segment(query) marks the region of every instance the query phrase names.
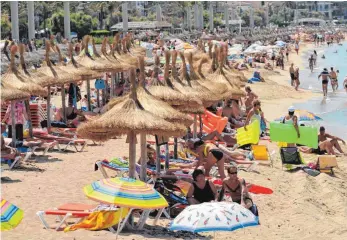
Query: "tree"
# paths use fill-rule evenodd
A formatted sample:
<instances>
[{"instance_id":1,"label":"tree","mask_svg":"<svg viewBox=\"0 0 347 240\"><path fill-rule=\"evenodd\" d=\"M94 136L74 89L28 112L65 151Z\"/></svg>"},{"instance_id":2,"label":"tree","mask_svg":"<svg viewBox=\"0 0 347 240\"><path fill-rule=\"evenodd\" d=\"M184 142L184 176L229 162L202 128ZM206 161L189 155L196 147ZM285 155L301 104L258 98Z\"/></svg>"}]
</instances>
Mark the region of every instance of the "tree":
<instances>
[{"instance_id":1,"label":"tree","mask_svg":"<svg viewBox=\"0 0 347 240\"><path fill-rule=\"evenodd\" d=\"M98 19L96 18L94 18L89 15L87 15L82 12L78 12L76 13L71 13L71 19L70 17L71 25L71 31L75 32L77 33L79 38L81 38L86 35L90 33L91 31L96 29L98 25Z\"/></svg>"},{"instance_id":2,"label":"tree","mask_svg":"<svg viewBox=\"0 0 347 240\"><path fill-rule=\"evenodd\" d=\"M2 14L1 17L1 39L5 39L5 38L10 36L11 34L11 24L9 20L9 15L7 14Z\"/></svg>"}]
</instances>

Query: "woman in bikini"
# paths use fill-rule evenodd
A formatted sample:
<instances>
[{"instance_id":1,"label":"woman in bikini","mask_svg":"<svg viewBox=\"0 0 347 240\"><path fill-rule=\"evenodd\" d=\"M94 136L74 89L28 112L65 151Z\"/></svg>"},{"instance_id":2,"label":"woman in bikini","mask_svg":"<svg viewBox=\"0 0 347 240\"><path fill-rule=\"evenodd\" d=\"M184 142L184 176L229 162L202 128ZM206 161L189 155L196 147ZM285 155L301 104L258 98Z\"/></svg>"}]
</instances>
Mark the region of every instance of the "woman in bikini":
<instances>
[{"instance_id":1,"label":"woman in bikini","mask_svg":"<svg viewBox=\"0 0 347 240\"><path fill-rule=\"evenodd\" d=\"M244 128L247 132L247 128L246 126L250 123L256 120L257 120L259 124L260 134L262 134L262 121L264 125L266 121L265 122L264 114L261 110L261 102L258 100L254 100L253 103L253 108L249 111L247 115L247 119L246 119Z\"/></svg>"},{"instance_id":2,"label":"woman in bikini","mask_svg":"<svg viewBox=\"0 0 347 240\"><path fill-rule=\"evenodd\" d=\"M237 167L233 166L232 166L227 169L228 176L227 178L223 180L222 188L218 199L221 202L224 198L225 193L228 192L230 195L232 202L235 202L243 206L251 211L254 215L258 216L258 212L256 207L253 203L253 201L250 196L247 189L245 180L241 178L238 177L238 171Z\"/></svg>"},{"instance_id":3,"label":"woman in bikini","mask_svg":"<svg viewBox=\"0 0 347 240\"><path fill-rule=\"evenodd\" d=\"M224 166L225 160L227 156L215 145L211 143L205 143L205 142L201 140L196 140L198 141L189 141L188 143L188 147L198 155L198 159L197 164L195 168L196 169L201 166L204 165L205 171L205 176L208 177L210 176L209 173L212 167L216 164L218 168L218 169L219 174L222 180L226 177L224 171Z\"/></svg>"}]
</instances>

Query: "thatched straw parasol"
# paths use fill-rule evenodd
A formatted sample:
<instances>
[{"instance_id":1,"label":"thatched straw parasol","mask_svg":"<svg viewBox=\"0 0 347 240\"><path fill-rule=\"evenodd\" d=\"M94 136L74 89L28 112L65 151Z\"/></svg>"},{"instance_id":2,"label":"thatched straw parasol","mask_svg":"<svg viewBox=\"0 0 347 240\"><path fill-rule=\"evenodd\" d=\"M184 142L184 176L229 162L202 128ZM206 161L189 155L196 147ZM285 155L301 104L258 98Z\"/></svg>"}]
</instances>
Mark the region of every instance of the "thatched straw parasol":
<instances>
[{"instance_id":1,"label":"thatched straw parasol","mask_svg":"<svg viewBox=\"0 0 347 240\"><path fill-rule=\"evenodd\" d=\"M230 75L226 75L224 70L223 68L224 62L224 58L223 54L221 54L218 68L215 72L209 75L207 75L207 77L217 83L223 83L227 85L228 89L228 94L232 94L230 95L226 95L226 97L236 96L243 96L246 94L241 90L240 90L238 86L231 80ZM217 51L218 53L218 48Z\"/></svg>"},{"instance_id":2,"label":"thatched straw parasol","mask_svg":"<svg viewBox=\"0 0 347 240\"><path fill-rule=\"evenodd\" d=\"M140 81L139 85L137 89L137 93L138 99L142 106L145 110L152 113L156 116L173 123L177 123L182 124L186 126L190 126L193 122L193 119L189 116L178 111L173 108L167 103L158 99L151 94L144 86L144 58L139 56L140 76ZM129 98L129 96L123 96L123 97L111 99L108 105L108 109L112 109L116 105L121 104L125 100Z\"/></svg>"},{"instance_id":3,"label":"thatched straw parasol","mask_svg":"<svg viewBox=\"0 0 347 240\"><path fill-rule=\"evenodd\" d=\"M54 84L55 82L55 78L51 76L45 75L44 73L38 72L35 70L28 71L28 70L26 67L25 61L24 58L24 46L23 44L19 44L20 59L20 63L22 72L25 76L29 78L35 83L39 85L44 87L50 84Z\"/></svg>"},{"instance_id":4,"label":"thatched straw parasol","mask_svg":"<svg viewBox=\"0 0 347 240\"><path fill-rule=\"evenodd\" d=\"M222 100L224 95L227 91L228 90L226 84L222 83L213 83L209 80L207 80L205 76L197 73L194 68L195 67L191 67L190 70L190 76L189 74L191 84L193 87L193 89L196 85L197 87L202 86L206 88L210 91L214 93L218 100ZM188 57L187 58L190 66L193 66L193 55L192 53L188 53ZM200 61L199 65L199 69L201 69L204 62L208 62L206 58L202 58Z\"/></svg>"},{"instance_id":5,"label":"thatched straw parasol","mask_svg":"<svg viewBox=\"0 0 347 240\"><path fill-rule=\"evenodd\" d=\"M73 76L69 72L62 70L59 68L55 68L51 62L49 58L49 53L51 48L50 46L50 42L46 41L46 45L45 61L41 68L37 68L37 72L53 78L55 79L55 81L44 84L44 86L56 85L63 84L75 81L81 80L82 79L75 77L74 79Z\"/></svg>"},{"instance_id":6,"label":"thatched straw parasol","mask_svg":"<svg viewBox=\"0 0 347 240\"><path fill-rule=\"evenodd\" d=\"M47 95L47 91L43 88L37 84L32 81L18 70L16 67L15 62L15 55L18 49L19 48L15 45L14 44L11 48L10 66L7 71L2 77L1 81L4 85L6 87L11 88L11 87L16 89L27 93L31 95L38 95L45 96Z\"/></svg>"},{"instance_id":7,"label":"thatched straw parasol","mask_svg":"<svg viewBox=\"0 0 347 240\"><path fill-rule=\"evenodd\" d=\"M62 55L58 46L56 46L56 49L59 55L59 59L61 68L63 70L71 73L78 76L84 80L88 80L93 79L100 78L104 75L95 71L89 69L81 65L74 59L73 52L73 47L71 43L69 43L68 47L68 51L70 59L70 61L66 64L63 60Z\"/></svg>"},{"instance_id":8,"label":"thatched straw parasol","mask_svg":"<svg viewBox=\"0 0 347 240\"><path fill-rule=\"evenodd\" d=\"M197 97L202 100L204 106L209 106L216 102L220 100L219 96L212 92L207 88L195 81L191 81L191 78L187 70L187 68L184 53L180 51L180 56L182 60L182 65L181 74L180 78L182 83L186 85L184 86L180 84L175 84L173 85L179 89L177 90L192 94L192 95ZM192 65L190 68L190 74L194 74L194 69Z\"/></svg>"},{"instance_id":9,"label":"thatched straw parasol","mask_svg":"<svg viewBox=\"0 0 347 240\"><path fill-rule=\"evenodd\" d=\"M1 101L7 101L20 100L30 98L30 94L26 92L18 90L7 83L4 83L2 80L1 83Z\"/></svg>"},{"instance_id":10,"label":"thatched straw parasol","mask_svg":"<svg viewBox=\"0 0 347 240\"><path fill-rule=\"evenodd\" d=\"M107 140L108 138L116 135L127 134L129 142L129 173L130 177L135 177L135 155L136 149L135 144L136 138L136 134L157 134L171 136L182 136L186 129L182 126L172 124L160 118L145 110L137 99L135 76L135 69L130 69L130 78L132 85L130 97L121 104L117 105L97 119L84 124L77 128L77 132L83 137L98 140Z\"/></svg>"},{"instance_id":11,"label":"thatched straw parasol","mask_svg":"<svg viewBox=\"0 0 347 240\"><path fill-rule=\"evenodd\" d=\"M101 49L102 54L102 58L103 58L115 65L118 68L114 70L116 71L114 72L123 72L127 71L132 68L137 67L137 63L136 65L131 65L122 60L115 55L115 40L112 47L111 45L109 53L107 53L107 48L108 38L104 38Z\"/></svg>"},{"instance_id":12,"label":"thatched straw parasol","mask_svg":"<svg viewBox=\"0 0 347 240\"><path fill-rule=\"evenodd\" d=\"M92 57L89 52L88 48L88 44L90 40L91 37L87 35L88 36L85 36L83 40L84 44L84 50L80 55L78 59L76 59L79 64L89 69L99 72L113 72L116 67L114 64L109 61L104 61L102 60L100 55L95 51L94 52L94 56Z\"/></svg>"},{"instance_id":13,"label":"thatched straw parasol","mask_svg":"<svg viewBox=\"0 0 347 240\"><path fill-rule=\"evenodd\" d=\"M154 77L151 83L147 88L152 95L162 100L170 105L175 107L180 106L184 106L190 109L194 109L198 111L203 112L202 103L199 99L190 95L187 95L180 92L174 87L169 77L169 72L170 64L169 66L170 53L167 51L165 55L166 60L164 72L164 81L161 82L158 78L159 64L159 58L157 55L155 58L155 62Z\"/></svg>"},{"instance_id":14,"label":"thatched straw parasol","mask_svg":"<svg viewBox=\"0 0 347 240\"><path fill-rule=\"evenodd\" d=\"M112 56L121 62L125 64L127 64L133 67L138 67L138 61L136 57L128 53L126 46L126 41L124 38L121 42L120 39L119 34L116 34L113 39L113 45L111 50L110 53Z\"/></svg>"}]
</instances>

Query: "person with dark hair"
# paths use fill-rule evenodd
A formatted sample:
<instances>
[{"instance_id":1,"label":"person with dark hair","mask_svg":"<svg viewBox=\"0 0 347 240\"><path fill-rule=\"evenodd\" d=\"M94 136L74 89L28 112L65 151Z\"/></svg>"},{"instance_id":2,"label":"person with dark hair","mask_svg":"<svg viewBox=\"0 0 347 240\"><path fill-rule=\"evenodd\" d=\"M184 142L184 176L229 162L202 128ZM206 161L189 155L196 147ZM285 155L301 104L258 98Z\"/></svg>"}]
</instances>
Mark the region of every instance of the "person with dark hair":
<instances>
[{"instance_id":1,"label":"person with dark hair","mask_svg":"<svg viewBox=\"0 0 347 240\"><path fill-rule=\"evenodd\" d=\"M337 89L338 85L337 73L334 71L333 67L331 67L330 76L332 89L334 93Z\"/></svg>"},{"instance_id":2,"label":"person with dark hair","mask_svg":"<svg viewBox=\"0 0 347 240\"><path fill-rule=\"evenodd\" d=\"M327 96L327 91L328 93L327 87L329 80L328 82L328 77L329 79L331 78L329 73L327 69L328 68L324 68L322 72L319 74L318 79L319 80L321 76L322 80L322 85L323 95L326 96Z\"/></svg>"},{"instance_id":3,"label":"person with dark hair","mask_svg":"<svg viewBox=\"0 0 347 240\"><path fill-rule=\"evenodd\" d=\"M248 113L252 108L252 104L254 100L258 99L258 96L251 90L250 86L246 86L245 88L246 94L246 98L245 103L246 111L247 115Z\"/></svg>"},{"instance_id":4,"label":"person with dark hair","mask_svg":"<svg viewBox=\"0 0 347 240\"><path fill-rule=\"evenodd\" d=\"M257 120L259 124L260 133L262 133L261 125L262 122L265 123L264 113L261 110L261 102L258 100L254 100L253 103L253 108L248 112L246 121L245 122L244 128L247 132L247 128L246 127L249 123L254 121Z\"/></svg>"},{"instance_id":5,"label":"person with dark hair","mask_svg":"<svg viewBox=\"0 0 347 240\"><path fill-rule=\"evenodd\" d=\"M245 207L251 211L255 216L258 216L258 212L257 208L248 192L246 185L246 183L244 179L238 177L238 170L236 166L230 166L227 170L228 176L227 178L223 180L222 188L220 194L218 198L218 201L222 201L224 198L225 192L229 192L232 202L235 202Z\"/></svg>"},{"instance_id":6,"label":"person with dark hair","mask_svg":"<svg viewBox=\"0 0 347 240\"><path fill-rule=\"evenodd\" d=\"M205 179L205 174L203 170L201 169L195 169L192 175L194 180L190 187L188 192L187 195L187 200L190 205L203 203L206 202L210 202L216 200L217 196L217 191L215 185L210 181Z\"/></svg>"},{"instance_id":7,"label":"person with dark hair","mask_svg":"<svg viewBox=\"0 0 347 240\"><path fill-rule=\"evenodd\" d=\"M202 140L198 139L198 140L194 139L189 141L188 142L188 147L198 155L198 161L196 167L196 169L201 166L204 165L205 169L205 176L208 177L210 176L209 173L212 167L216 164L218 168L218 169L219 174L222 180L226 177L224 171L224 167L225 159L227 156L215 145L211 143L206 143Z\"/></svg>"}]
</instances>

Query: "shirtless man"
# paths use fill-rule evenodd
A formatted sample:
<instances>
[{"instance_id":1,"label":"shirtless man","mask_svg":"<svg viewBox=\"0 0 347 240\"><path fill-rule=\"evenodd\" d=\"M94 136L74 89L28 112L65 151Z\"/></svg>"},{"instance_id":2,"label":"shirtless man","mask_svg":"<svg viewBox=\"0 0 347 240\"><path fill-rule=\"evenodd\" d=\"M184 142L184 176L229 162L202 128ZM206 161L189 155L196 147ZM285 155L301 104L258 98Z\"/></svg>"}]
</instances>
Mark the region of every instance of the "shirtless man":
<instances>
[{"instance_id":1,"label":"shirtless man","mask_svg":"<svg viewBox=\"0 0 347 240\"><path fill-rule=\"evenodd\" d=\"M294 80L295 74L294 63L292 63L289 69L291 80L291 86L294 86Z\"/></svg>"},{"instance_id":2,"label":"shirtless man","mask_svg":"<svg viewBox=\"0 0 347 240\"><path fill-rule=\"evenodd\" d=\"M330 79L330 75L327 69L328 68L324 68L322 72L319 74L318 79L319 80L321 76L322 78L322 83L323 95L326 96L327 96L327 92L328 78Z\"/></svg>"},{"instance_id":3,"label":"shirtless man","mask_svg":"<svg viewBox=\"0 0 347 240\"><path fill-rule=\"evenodd\" d=\"M330 75L331 81L331 85L334 93L337 89L337 82L338 82L337 78L337 74L334 70L332 66L331 68Z\"/></svg>"},{"instance_id":4,"label":"shirtless man","mask_svg":"<svg viewBox=\"0 0 347 240\"><path fill-rule=\"evenodd\" d=\"M344 88L347 93L347 76L346 76L343 83Z\"/></svg>"},{"instance_id":5,"label":"shirtless man","mask_svg":"<svg viewBox=\"0 0 347 240\"><path fill-rule=\"evenodd\" d=\"M320 128L320 132L318 136L319 146L320 149L322 150L326 150L328 154L331 154L336 155L334 150L333 147L335 147L341 154L345 154L341 148L338 142L339 141L341 141L344 145L346 144L345 141L340 138L331 135L325 132L325 128L323 126L321 127Z\"/></svg>"},{"instance_id":6,"label":"shirtless man","mask_svg":"<svg viewBox=\"0 0 347 240\"><path fill-rule=\"evenodd\" d=\"M248 114L248 112L252 109L253 105L253 101L259 98L258 97L254 92L253 92L249 86L247 86L246 88L245 86L246 95L245 104L246 110L246 114Z\"/></svg>"},{"instance_id":7,"label":"shirtless man","mask_svg":"<svg viewBox=\"0 0 347 240\"><path fill-rule=\"evenodd\" d=\"M311 71L312 72L313 72L314 62L315 61L313 55L311 55L309 59L309 67Z\"/></svg>"}]
</instances>

